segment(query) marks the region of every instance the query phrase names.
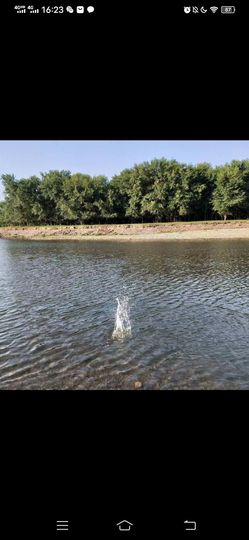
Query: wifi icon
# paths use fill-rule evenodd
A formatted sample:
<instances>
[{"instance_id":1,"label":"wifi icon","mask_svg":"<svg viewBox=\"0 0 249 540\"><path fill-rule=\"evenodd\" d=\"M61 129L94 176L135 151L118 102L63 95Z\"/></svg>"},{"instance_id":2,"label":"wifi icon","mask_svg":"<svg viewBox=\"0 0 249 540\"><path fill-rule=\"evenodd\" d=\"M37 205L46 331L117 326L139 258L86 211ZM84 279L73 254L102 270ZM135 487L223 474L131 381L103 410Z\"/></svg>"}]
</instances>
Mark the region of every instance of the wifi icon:
<instances>
[{"instance_id":1,"label":"wifi icon","mask_svg":"<svg viewBox=\"0 0 249 540\"><path fill-rule=\"evenodd\" d=\"M210 6L210 11L211 9L212 13L217 13L215 12L219 9L218 8L217 6L212 6L211 8Z\"/></svg>"}]
</instances>

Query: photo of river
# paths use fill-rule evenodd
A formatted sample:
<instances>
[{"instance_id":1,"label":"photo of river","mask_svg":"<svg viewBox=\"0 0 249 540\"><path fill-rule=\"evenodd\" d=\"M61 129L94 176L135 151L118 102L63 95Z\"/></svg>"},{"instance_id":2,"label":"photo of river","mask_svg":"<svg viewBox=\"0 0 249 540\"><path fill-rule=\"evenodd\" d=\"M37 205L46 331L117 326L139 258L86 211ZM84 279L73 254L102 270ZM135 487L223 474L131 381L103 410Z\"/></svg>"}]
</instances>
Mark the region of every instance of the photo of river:
<instances>
[{"instance_id":1,"label":"photo of river","mask_svg":"<svg viewBox=\"0 0 249 540\"><path fill-rule=\"evenodd\" d=\"M61 390L112 390L243 389L249 389L249 367L248 356L249 334L249 243L248 239L234 240L106 241L27 241L0 239L0 389ZM119 332L124 322L126 330L122 336Z\"/></svg>"}]
</instances>

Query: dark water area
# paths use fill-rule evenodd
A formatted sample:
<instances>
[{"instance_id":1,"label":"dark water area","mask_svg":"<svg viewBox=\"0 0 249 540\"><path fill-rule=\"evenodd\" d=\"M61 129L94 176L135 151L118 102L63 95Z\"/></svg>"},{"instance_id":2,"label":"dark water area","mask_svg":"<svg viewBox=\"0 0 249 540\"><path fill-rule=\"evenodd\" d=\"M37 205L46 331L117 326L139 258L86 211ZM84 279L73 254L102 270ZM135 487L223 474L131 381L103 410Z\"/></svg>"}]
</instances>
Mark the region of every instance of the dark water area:
<instances>
[{"instance_id":1,"label":"dark water area","mask_svg":"<svg viewBox=\"0 0 249 540\"><path fill-rule=\"evenodd\" d=\"M0 389L134 389L136 380L141 383L143 389L249 389L249 240L122 242L110 241L66 242L0 240ZM117 303L116 298L125 296L129 299L131 334L121 339L113 339Z\"/></svg>"}]
</instances>

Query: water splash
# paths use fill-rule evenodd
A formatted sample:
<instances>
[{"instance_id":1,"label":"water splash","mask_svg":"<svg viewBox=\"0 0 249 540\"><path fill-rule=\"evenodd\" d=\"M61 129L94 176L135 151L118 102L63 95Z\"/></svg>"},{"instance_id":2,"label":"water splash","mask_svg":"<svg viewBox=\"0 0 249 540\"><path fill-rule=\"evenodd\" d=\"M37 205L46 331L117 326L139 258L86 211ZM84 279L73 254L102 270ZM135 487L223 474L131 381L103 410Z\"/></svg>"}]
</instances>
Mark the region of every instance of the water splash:
<instances>
[{"instance_id":1,"label":"water splash","mask_svg":"<svg viewBox=\"0 0 249 540\"><path fill-rule=\"evenodd\" d=\"M131 335L131 326L130 319L129 314L130 316L129 300L127 296L120 298L122 299L117 298L117 310L116 314L115 327L112 335L113 339L122 339L126 337Z\"/></svg>"}]
</instances>

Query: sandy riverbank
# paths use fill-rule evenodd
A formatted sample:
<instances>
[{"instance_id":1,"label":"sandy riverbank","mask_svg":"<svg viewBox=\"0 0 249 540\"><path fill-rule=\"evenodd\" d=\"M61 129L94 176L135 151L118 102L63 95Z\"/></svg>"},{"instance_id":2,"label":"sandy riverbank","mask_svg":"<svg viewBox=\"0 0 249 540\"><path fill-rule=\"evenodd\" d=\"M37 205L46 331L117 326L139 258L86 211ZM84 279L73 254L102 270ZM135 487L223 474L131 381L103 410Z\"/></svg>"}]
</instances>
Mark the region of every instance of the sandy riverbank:
<instances>
[{"instance_id":1,"label":"sandy riverbank","mask_svg":"<svg viewBox=\"0 0 249 540\"><path fill-rule=\"evenodd\" d=\"M190 223L178 222L159 224L94 225L62 226L0 227L0 238L11 239L50 240L127 240L131 241L150 240L179 240L206 239L232 239L249 238L249 221L211 221L209 222L196 222Z\"/></svg>"}]
</instances>

